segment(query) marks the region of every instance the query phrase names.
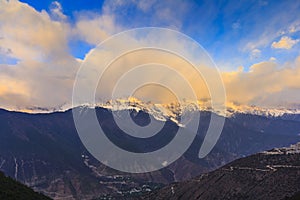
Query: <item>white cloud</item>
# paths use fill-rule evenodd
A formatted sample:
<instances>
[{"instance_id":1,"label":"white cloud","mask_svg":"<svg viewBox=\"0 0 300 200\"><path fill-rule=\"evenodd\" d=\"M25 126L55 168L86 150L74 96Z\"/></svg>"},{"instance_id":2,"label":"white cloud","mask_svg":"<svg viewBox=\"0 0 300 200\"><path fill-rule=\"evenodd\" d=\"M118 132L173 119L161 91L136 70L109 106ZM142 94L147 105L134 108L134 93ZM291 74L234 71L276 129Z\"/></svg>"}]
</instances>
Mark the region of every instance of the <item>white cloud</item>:
<instances>
[{"instance_id":1,"label":"white cloud","mask_svg":"<svg viewBox=\"0 0 300 200\"><path fill-rule=\"evenodd\" d=\"M63 14L63 10L61 4L57 1L53 1L55 2L52 2L50 6L50 10L51 14L54 19L62 20L66 20L67 18L67 16Z\"/></svg>"},{"instance_id":2,"label":"white cloud","mask_svg":"<svg viewBox=\"0 0 300 200\"><path fill-rule=\"evenodd\" d=\"M299 104L300 97L299 94L300 86L299 82L300 78L300 56L293 62L286 63L284 68L283 68L273 61L263 62L252 65L249 72L237 71L222 73L226 89L228 101L231 102L237 102L243 104L250 104L262 106L270 106L275 107L282 104L284 102L287 107L293 104Z\"/></svg>"},{"instance_id":3,"label":"white cloud","mask_svg":"<svg viewBox=\"0 0 300 200\"><path fill-rule=\"evenodd\" d=\"M247 17L252 19L255 24L248 28L248 32L240 41L240 47L243 51L247 52L251 52L251 50L256 49L261 49L266 48L272 45L272 42L278 38L284 35L290 35L298 31L300 27L299 25L300 23L298 15L299 9L300 4L295 2L295 4L291 4L286 1L282 1L280 6L284 6L290 12L283 12L281 8L279 7L274 10L271 15L268 11L264 14L258 14L257 10L252 10L245 14ZM266 6L271 6L270 4Z\"/></svg>"},{"instance_id":4,"label":"white cloud","mask_svg":"<svg viewBox=\"0 0 300 200\"><path fill-rule=\"evenodd\" d=\"M300 31L300 20L298 21L297 21L288 28L288 32L292 34Z\"/></svg>"},{"instance_id":5,"label":"white cloud","mask_svg":"<svg viewBox=\"0 0 300 200\"><path fill-rule=\"evenodd\" d=\"M145 26L145 22L149 26L153 26L166 27L175 29L180 30L183 25L185 17L191 7L192 2L188 1L174 0L163 0L165 1L157 0L145 0L137 1L135 0L121 1L105 1L103 8L106 14L110 13L110 14L114 13L117 20L124 22L125 21L127 26L131 28ZM137 9L137 12L131 13L130 17L123 15L124 11L130 9Z\"/></svg>"},{"instance_id":6,"label":"white cloud","mask_svg":"<svg viewBox=\"0 0 300 200\"><path fill-rule=\"evenodd\" d=\"M259 1L259 5L262 6L267 6L268 5L268 1L260 0Z\"/></svg>"},{"instance_id":7,"label":"white cloud","mask_svg":"<svg viewBox=\"0 0 300 200\"><path fill-rule=\"evenodd\" d=\"M0 32L1 36L0 45L2 47L11 49L11 54L12 56L21 60L38 60L40 61L49 59L51 57L56 57L65 56L68 48L67 43L68 25L57 21L52 21L48 13L44 11L38 12L28 5L14 0L10 1L0 1L0 23L1 21Z\"/></svg>"},{"instance_id":8,"label":"white cloud","mask_svg":"<svg viewBox=\"0 0 300 200\"><path fill-rule=\"evenodd\" d=\"M272 44L272 48L281 49L290 49L300 41L299 39L294 40L291 38L287 36L283 36L278 42L273 42Z\"/></svg>"},{"instance_id":9,"label":"white cloud","mask_svg":"<svg viewBox=\"0 0 300 200\"><path fill-rule=\"evenodd\" d=\"M0 43L1 55L7 54L11 57L19 60L17 64L14 66L4 64L0 65L0 103L4 108L22 109L35 106L42 107L54 107L70 100L73 80L79 65L78 61L69 54L68 49L68 41L69 25L64 22L51 19L50 15L45 11L38 12L28 5L14 0L9 1L0 1L0 23L1 21L0 32L1 36Z\"/></svg>"},{"instance_id":10,"label":"white cloud","mask_svg":"<svg viewBox=\"0 0 300 200\"><path fill-rule=\"evenodd\" d=\"M232 27L234 30L241 29L241 24L238 22L236 22L232 24Z\"/></svg>"},{"instance_id":11,"label":"white cloud","mask_svg":"<svg viewBox=\"0 0 300 200\"><path fill-rule=\"evenodd\" d=\"M127 1L122 1L119 0L115 1L104 1L103 6L101 9L101 14L98 14L90 12L81 12L77 13L77 19L72 31L73 34L82 40L94 45L98 44L105 39L114 34L127 29L145 26L145 22L149 26L153 26L166 27L179 30L182 26L184 17L188 10L190 3L185 1L178 1L168 0L164 1L154 0L147 0L137 1L133 0ZM124 10L132 9L134 8L139 10L129 17L124 14ZM124 22L126 25L122 26Z\"/></svg>"},{"instance_id":12,"label":"white cloud","mask_svg":"<svg viewBox=\"0 0 300 200\"><path fill-rule=\"evenodd\" d=\"M255 59L260 58L261 54L261 50L257 49L253 49L250 54L250 58L253 59Z\"/></svg>"},{"instance_id":13,"label":"white cloud","mask_svg":"<svg viewBox=\"0 0 300 200\"><path fill-rule=\"evenodd\" d=\"M82 13L78 15L78 17L77 21L73 30L73 33L82 40L94 45L98 45L99 43L107 38L113 34L118 32L123 29L120 26L116 25L115 20L113 15L106 14L102 15L100 15L92 13Z\"/></svg>"}]
</instances>

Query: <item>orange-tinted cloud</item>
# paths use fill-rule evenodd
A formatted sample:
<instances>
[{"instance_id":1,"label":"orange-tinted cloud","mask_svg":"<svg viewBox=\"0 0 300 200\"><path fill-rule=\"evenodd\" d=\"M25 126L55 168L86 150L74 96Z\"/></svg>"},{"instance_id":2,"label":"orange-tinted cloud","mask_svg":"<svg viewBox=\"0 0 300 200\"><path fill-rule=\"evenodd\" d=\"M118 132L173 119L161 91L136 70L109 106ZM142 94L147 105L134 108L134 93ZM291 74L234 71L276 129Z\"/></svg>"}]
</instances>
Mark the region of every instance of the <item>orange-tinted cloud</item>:
<instances>
[{"instance_id":1,"label":"orange-tinted cloud","mask_svg":"<svg viewBox=\"0 0 300 200\"><path fill-rule=\"evenodd\" d=\"M289 37L285 36L284 36L277 42L273 42L272 44L272 48L281 49L290 49L300 41L299 39L295 39L295 40Z\"/></svg>"}]
</instances>

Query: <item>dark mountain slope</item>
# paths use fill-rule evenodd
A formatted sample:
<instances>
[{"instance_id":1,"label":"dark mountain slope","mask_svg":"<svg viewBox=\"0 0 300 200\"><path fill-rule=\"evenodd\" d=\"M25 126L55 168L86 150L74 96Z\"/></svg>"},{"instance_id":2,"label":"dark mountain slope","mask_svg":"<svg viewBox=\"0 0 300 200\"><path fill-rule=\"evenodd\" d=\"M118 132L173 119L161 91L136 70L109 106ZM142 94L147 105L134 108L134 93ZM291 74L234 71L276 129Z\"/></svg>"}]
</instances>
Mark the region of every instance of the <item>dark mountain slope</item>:
<instances>
[{"instance_id":1,"label":"dark mountain slope","mask_svg":"<svg viewBox=\"0 0 300 200\"><path fill-rule=\"evenodd\" d=\"M6 177L1 171L0 174L0 199L7 200L49 200L51 199L41 194L35 192L30 188L16 181L9 177Z\"/></svg>"},{"instance_id":2,"label":"dark mountain slope","mask_svg":"<svg viewBox=\"0 0 300 200\"><path fill-rule=\"evenodd\" d=\"M143 199L191 199L189 200L198 199L250 199L276 200L279 199L298 199L300 190L300 142L298 145L294 145L289 148L276 149L266 152L260 153L244 158L239 159L219 169L207 174L204 174L192 180L180 183L176 183L166 187L147 196Z\"/></svg>"}]
</instances>

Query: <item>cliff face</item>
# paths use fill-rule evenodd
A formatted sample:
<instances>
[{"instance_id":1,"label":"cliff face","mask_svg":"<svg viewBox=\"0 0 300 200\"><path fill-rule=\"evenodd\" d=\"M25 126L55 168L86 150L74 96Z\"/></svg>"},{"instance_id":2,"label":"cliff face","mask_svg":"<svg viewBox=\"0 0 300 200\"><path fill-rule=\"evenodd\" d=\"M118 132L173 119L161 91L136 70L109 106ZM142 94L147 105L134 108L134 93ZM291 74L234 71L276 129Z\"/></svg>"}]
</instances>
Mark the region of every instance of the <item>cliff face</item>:
<instances>
[{"instance_id":1,"label":"cliff face","mask_svg":"<svg viewBox=\"0 0 300 200\"><path fill-rule=\"evenodd\" d=\"M262 199L266 200L287 199L296 199L299 197L300 187L300 143L287 148L275 149L239 159L225 166L210 173L204 174L192 180L173 184L150 194L144 197L144 199L209 199Z\"/></svg>"}]
</instances>

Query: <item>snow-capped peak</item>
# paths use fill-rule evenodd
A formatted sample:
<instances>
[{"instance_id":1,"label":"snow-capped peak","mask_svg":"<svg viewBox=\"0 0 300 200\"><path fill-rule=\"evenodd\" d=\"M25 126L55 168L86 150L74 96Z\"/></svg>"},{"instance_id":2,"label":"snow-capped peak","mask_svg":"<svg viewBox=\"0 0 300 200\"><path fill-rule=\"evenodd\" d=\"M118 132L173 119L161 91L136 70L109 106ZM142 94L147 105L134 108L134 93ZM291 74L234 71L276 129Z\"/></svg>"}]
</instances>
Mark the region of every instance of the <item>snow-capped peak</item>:
<instances>
[{"instance_id":1,"label":"snow-capped peak","mask_svg":"<svg viewBox=\"0 0 300 200\"><path fill-rule=\"evenodd\" d=\"M264 108L256 106L239 105L232 103L227 103L224 111L218 111L212 108L210 100L202 101L191 101L185 100L179 103L178 102L164 103L160 103L144 102L136 98L130 97L131 98L111 100L104 103L99 103L95 106L106 108L113 111L122 110L126 110L126 109L139 111L141 110L148 113L158 120L165 121L169 119L177 123L180 117L184 112L207 111L213 112L220 115L225 117L229 117L233 116L238 113L258 115L269 117L279 117L285 114L300 114L300 109L271 108Z\"/></svg>"},{"instance_id":2,"label":"snow-capped peak","mask_svg":"<svg viewBox=\"0 0 300 200\"><path fill-rule=\"evenodd\" d=\"M113 111L126 110L132 110L141 111L141 110L149 114L158 120L163 121L169 120L173 121L179 125L180 125L179 120L180 116L182 116L183 112L187 112L197 111L201 110L197 103L185 102L182 104L177 103L163 104L158 103L144 102L138 99L134 98L130 97L132 98L125 99L121 99L111 100L104 103L99 103L95 106L100 107L102 107Z\"/></svg>"},{"instance_id":3,"label":"snow-capped peak","mask_svg":"<svg viewBox=\"0 0 300 200\"><path fill-rule=\"evenodd\" d=\"M156 119L162 121L171 120L177 123L180 118L184 112L206 111L213 112L219 115L226 117L230 117L240 113L244 114L248 114L259 115L269 117L278 117L286 115L291 115L300 114L300 106L299 109L275 108L265 108L257 106L242 105L236 103L228 102L224 106L224 110L218 110L213 108L210 100L193 101L185 100L180 102L160 103L146 102L132 97L127 98L105 101L100 101L94 105L88 104L77 106L84 107L88 107L92 108L97 107L102 107L113 111L124 110L134 110L139 111L141 110L148 113ZM30 113L49 113L53 112L64 111L72 108L72 106L65 105L64 108L53 110L54 111L42 109L44 110L37 109L37 110L32 109L28 111L23 111Z\"/></svg>"},{"instance_id":4,"label":"snow-capped peak","mask_svg":"<svg viewBox=\"0 0 300 200\"><path fill-rule=\"evenodd\" d=\"M255 115L259 115L269 117L279 117L284 115L285 114L300 114L300 109L296 109L278 108L267 108L255 106L242 105L231 103L227 103L226 108L227 106L227 116L229 116L233 115L237 113L251 114Z\"/></svg>"}]
</instances>

